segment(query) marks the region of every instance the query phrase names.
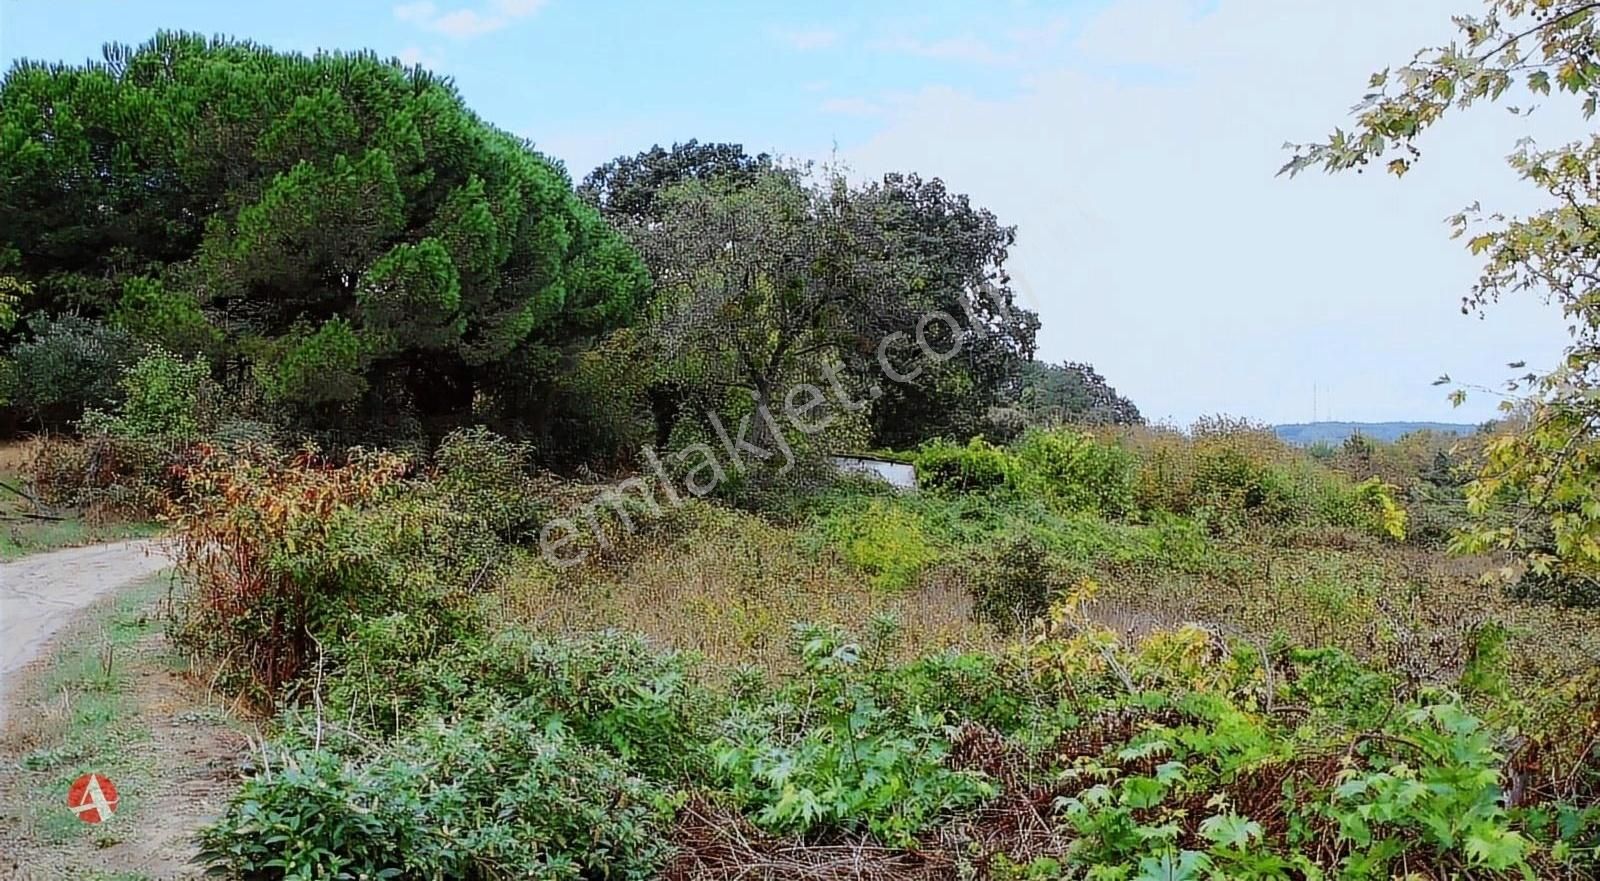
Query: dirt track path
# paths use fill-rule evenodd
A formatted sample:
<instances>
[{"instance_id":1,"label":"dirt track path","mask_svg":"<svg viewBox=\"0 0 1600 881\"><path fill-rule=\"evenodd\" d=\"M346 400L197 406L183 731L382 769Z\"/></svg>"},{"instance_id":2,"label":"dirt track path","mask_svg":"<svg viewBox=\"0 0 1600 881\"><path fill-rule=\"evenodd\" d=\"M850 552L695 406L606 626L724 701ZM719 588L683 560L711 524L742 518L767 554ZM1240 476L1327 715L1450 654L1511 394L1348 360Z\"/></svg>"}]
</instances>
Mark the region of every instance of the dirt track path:
<instances>
[{"instance_id":1,"label":"dirt track path","mask_svg":"<svg viewBox=\"0 0 1600 881\"><path fill-rule=\"evenodd\" d=\"M165 585L157 573L172 566L162 541L140 540L32 555L0 567L0 715L10 706L10 720L0 719L0 880L43 881L66 878L198 879L194 833L221 813L239 781L239 761L260 731L232 716L166 639ZM115 780L120 792L116 817L97 826L78 822L66 806L67 787L78 775L93 771ZM101 648L116 641L115 674L99 666Z\"/></svg>"},{"instance_id":2,"label":"dirt track path","mask_svg":"<svg viewBox=\"0 0 1600 881\"><path fill-rule=\"evenodd\" d=\"M171 565L159 540L135 540L34 554L0 565L0 723L4 722L10 692L23 668L39 656L51 637L87 606L113 590Z\"/></svg>"}]
</instances>

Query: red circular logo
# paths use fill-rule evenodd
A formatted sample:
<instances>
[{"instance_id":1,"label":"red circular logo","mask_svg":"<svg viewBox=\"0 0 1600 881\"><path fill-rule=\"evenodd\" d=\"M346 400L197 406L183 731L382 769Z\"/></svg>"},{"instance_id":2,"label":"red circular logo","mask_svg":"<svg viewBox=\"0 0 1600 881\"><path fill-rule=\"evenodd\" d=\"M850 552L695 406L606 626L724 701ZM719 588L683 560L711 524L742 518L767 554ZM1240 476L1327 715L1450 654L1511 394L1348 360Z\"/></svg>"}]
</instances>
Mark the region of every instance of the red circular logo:
<instances>
[{"instance_id":1,"label":"red circular logo","mask_svg":"<svg viewBox=\"0 0 1600 881\"><path fill-rule=\"evenodd\" d=\"M116 787L109 778L93 773L80 776L70 787L67 799L69 807L80 820L91 823L98 823L110 818L117 808L118 798Z\"/></svg>"}]
</instances>

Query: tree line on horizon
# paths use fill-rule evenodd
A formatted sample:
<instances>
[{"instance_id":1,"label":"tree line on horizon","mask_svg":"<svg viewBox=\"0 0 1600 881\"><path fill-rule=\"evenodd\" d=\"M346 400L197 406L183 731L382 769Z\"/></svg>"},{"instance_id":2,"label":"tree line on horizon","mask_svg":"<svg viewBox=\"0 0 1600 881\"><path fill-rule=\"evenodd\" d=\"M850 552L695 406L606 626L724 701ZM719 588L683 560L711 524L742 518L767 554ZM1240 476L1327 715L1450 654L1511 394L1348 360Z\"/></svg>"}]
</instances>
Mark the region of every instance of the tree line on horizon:
<instances>
[{"instance_id":1,"label":"tree line on horizon","mask_svg":"<svg viewBox=\"0 0 1600 881\"><path fill-rule=\"evenodd\" d=\"M939 180L907 172L852 184L838 169L798 166L730 144L688 142L611 160L574 185L563 166L472 113L448 79L365 52L298 55L239 40L166 32L137 47L107 45L102 61L75 65L19 61L0 86L0 431L74 430L87 413L115 408L129 393L124 374L150 352L204 368L225 404L217 417L345 443L432 443L454 428L478 423L535 444L549 465L626 463L644 443L669 444L707 413L735 414L780 403L785 387L835 371L861 401L880 393L831 443L906 449L934 438L1006 437L1037 421L1139 422L1139 411L1088 365L1033 361L1038 316L1016 303L1006 266L1017 231ZM932 360L908 339L920 315L949 314L963 342L958 357ZM910 381L882 383L882 358ZM908 334L880 353L879 341L900 330Z\"/></svg>"}]
</instances>

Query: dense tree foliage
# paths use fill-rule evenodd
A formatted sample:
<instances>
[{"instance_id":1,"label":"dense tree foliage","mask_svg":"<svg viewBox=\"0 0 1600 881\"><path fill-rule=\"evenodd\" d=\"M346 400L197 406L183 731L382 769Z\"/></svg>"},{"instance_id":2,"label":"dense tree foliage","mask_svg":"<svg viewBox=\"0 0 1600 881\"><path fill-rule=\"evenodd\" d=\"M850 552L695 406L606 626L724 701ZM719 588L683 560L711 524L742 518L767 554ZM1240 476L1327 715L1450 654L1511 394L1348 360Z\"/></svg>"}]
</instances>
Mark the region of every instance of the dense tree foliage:
<instances>
[{"instance_id":1,"label":"dense tree foliage","mask_svg":"<svg viewBox=\"0 0 1600 881\"><path fill-rule=\"evenodd\" d=\"M1060 365L1031 360L1021 368L1014 393L1014 405L1030 424L1140 424L1144 420L1135 404L1117 392L1090 364L1064 362Z\"/></svg>"},{"instance_id":2,"label":"dense tree foliage","mask_svg":"<svg viewBox=\"0 0 1600 881\"><path fill-rule=\"evenodd\" d=\"M1536 576L1591 581L1600 573L1600 280L1600 134L1548 150L1522 139L1508 161L1524 179L1550 196L1550 207L1522 218L1486 213L1477 205L1452 218L1456 235L1487 260L1481 278L1463 301L1463 312L1478 310L1508 294L1529 292L1553 299L1567 318L1571 340L1561 364L1546 374L1531 373L1507 385L1528 400L1506 402L1507 411L1522 410L1521 427L1488 443L1480 477L1467 488L1469 506L1481 516L1511 506L1522 510L1511 522L1489 516L1461 542L1468 550L1504 549L1522 554ZM1571 100L1582 119L1593 118L1600 100L1600 4L1578 0L1485 0L1480 14L1455 17L1459 39L1438 48L1425 48L1403 67L1374 74L1352 130L1336 129L1324 141L1298 147L1284 170L1291 173L1316 166L1335 173L1381 161L1391 173L1402 177L1422 155L1416 141L1445 116L1482 103Z\"/></svg>"},{"instance_id":3,"label":"dense tree foliage","mask_svg":"<svg viewBox=\"0 0 1600 881\"><path fill-rule=\"evenodd\" d=\"M789 384L811 376L817 364L836 361L859 339L869 339L910 324L896 285L897 262L883 224L866 212L839 178L811 187L792 174L770 172L743 186L720 181L683 183L660 194L661 219L629 228L655 273L661 310L657 331L664 372L694 386L743 389L756 409L780 412Z\"/></svg>"},{"instance_id":4,"label":"dense tree foliage","mask_svg":"<svg viewBox=\"0 0 1600 881\"><path fill-rule=\"evenodd\" d=\"M763 351L732 352L724 361L745 374L736 383L764 404L783 381L834 369L872 403L868 413L874 445L908 447L934 437L968 437L991 430L987 415L1033 350L1038 317L1017 305L1004 266L1016 232L938 180L895 173L856 187L832 170L811 183L807 169L777 166L766 154L750 157L738 145L690 143L616 159L589 175L582 190L639 243L665 289L661 378L648 391L665 435L672 416L689 399L731 382L698 355L750 341ZM785 276L827 277L830 291L757 290L751 279ZM733 291L773 305L787 297L821 297L806 306L790 301L781 315L751 301L732 306ZM727 320L755 322L746 332L724 335ZM719 264L728 271L714 280L707 276ZM682 344L698 328L697 346Z\"/></svg>"},{"instance_id":5,"label":"dense tree foliage","mask_svg":"<svg viewBox=\"0 0 1600 881\"><path fill-rule=\"evenodd\" d=\"M898 376L916 376L915 380L882 383L883 393L870 412L876 441L882 446L907 447L935 437L965 438L990 431L989 410L1001 403L1005 388L1034 354L1038 315L1018 305L1004 264L1017 235L1014 227L1002 225L990 211L973 205L967 196L951 192L939 178L925 179L915 174L890 174L864 187L858 198L885 222L905 261L903 288L908 310L918 316L911 322L936 334L944 320L926 321L929 316L949 316L963 342L948 360L942 354L951 351L949 344L918 345L913 332L883 350ZM872 364L867 371L882 375L883 364Z\"/></svg>"},{"instance_id":6,"label":"dense tree foliage","mask_svg":"<svg viewBox=\"0 0 1600 881\"><path fill-rule=\"evenodd\" d=\"M282 412L321 428L349 424L350 417L448 424L474 417L537 429L547 389L567 354L634 315L649 289L643 265L593 208L577 199L560 167L472 115L446 80L365 54L284 55L249 43L165 32L137 49L109 46L103 62L74 66L21 63L0 84L0 257L32 289L23 310L112 321L178 349L221 351L230 377Z\"/></svg>"},{"instance_id":7,"label":"dense tree foliage","mask_svg":"<svg viewBox=\"0 0 1600 881\"><path fill-rule=\"evenodd\" d=\"M0 85L0 344L0 413L9 427L71 428L86 410L113 408L125 393L117 377L150 347L209 364L238 418L354 439L437 438L454 426L479 421L536 442L547 464L621 464L651 440L664 447L685 408L724 415L753 405L782 410L790 384L804 380L846 390L859 402L851 437L874 446L912 447L930 439L1007 433L994 417L1014 409L1022 373L1033 353L1038 316L1017 304L1005 266L1016 231L936 178L897 173L861 183L748 152L739 144L690 141L615 159L589 173L576 193L561 167L470 113L448 80L365 53L300 56L228 39L164 32L140 47L108 46L102 61L78 65L18 63ZM1058 404L1089 420L1122 421L1115 394Z\"/></svg>"},{"instance_id":8,"label":"dense tree foliage","mask_svg":"<svg viewBox=\"0 0 1600 881\"><path fill-rule=\"evenodd\" d=\"M666 150L658 145L632 156L621 156L595 169L587 175L579 188L579 194L598 207L606 216L619 221L641 222L659 217L662 211L658 196L673 186L689 181L721 182L738 186L752 184L763 174L777 170L773 157L765 153L752 156L746 153L742 145L726 143L702 143L692 139Z\"/></svg>"}]
</instances>

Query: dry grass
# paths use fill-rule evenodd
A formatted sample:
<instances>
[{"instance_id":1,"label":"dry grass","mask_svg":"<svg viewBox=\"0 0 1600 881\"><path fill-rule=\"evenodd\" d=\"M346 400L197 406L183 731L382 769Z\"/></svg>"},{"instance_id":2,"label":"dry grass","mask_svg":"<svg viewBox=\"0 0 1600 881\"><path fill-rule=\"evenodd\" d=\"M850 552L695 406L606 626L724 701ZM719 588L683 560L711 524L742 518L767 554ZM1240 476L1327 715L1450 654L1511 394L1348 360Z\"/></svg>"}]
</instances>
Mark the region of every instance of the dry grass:
<instances>
[{"instance_id":1,"label":"dry grass","mask_svg":"<svg viewBox=\"0 0 1600 881\"><path fill-rule=\"evenodd\" d=\"M1393 671L1414 683L1453 682L1471 655L1481 626L1495 623L1508 631L1502 667L1517 686L1541 686L1568 678L1600 658L1600 610L1568 609L1514 602L1478 578L1486 564L1358 535L1306 535L1303 541L1243 542L1227 547L1237 564L1199 575L1161 567L1110 565L1097 574L1103 588L1090 614L1118 632L1135 636L1193 621L1266 645L1279 633L1304 646L1336 646ZM863 633L877 616L893 615L901 622L900 659L948 648L996 649L1005 641L992 627L972 620L972 597L958 567L935 566L914 588L898 593L873 589L866 576L825 551L816 552L803 545L800 532L745 513L693 502L633 536L619 538L600 561L561 572L532 555L521 558L499 596L504 616L550 632L575 633L617 628L639 632L663 645L702 654L720 669L751 665L773 672L792 672L790 627L800 621L831 623Z\"/></svg>"},{"instance_id":2,"label":"dry grass","mask_svg":"<svg viewBox=\"0 0 1600 881\"><path fill-rule=\"evenodd\" d=\"M547 631L570 633L619 628L638 632L666 646L701 653L720 668L750 664L774 671L792 670L790 627L800 621L835 624L861 633L879 616L892 615L900 622L902 651L908 656L946 648L993 648L1001 641L991 628L971 621L971 599L960 580L935 574L913 589L896 593L873 590L864 577L825 553L813 553L800 546L796 532L744 513L693 502L672 516L674 522L624 540L602 562L560 571L534 556L522 557L501 594L505 615Z\"/></svg>"},{"instance_id":3,"label":"dry grass","mask_svg":"<svg viewBox=\"0 0 1600 881\"><path fill-rule=\"evenodd\" d=\"M32 438L0 443L0 477L10 478L22 473L26 465L31 462L36 453L38 442Z\"/></svg>"},{"instance_id":4,"label":"dry grass","mask_svg":"<svg viewBox=\"0 0 1600 881\"><path fill-rule=\"evenodd\" d=\"M1453 682L1475 649L1479 628L1493 624L1508 631L1502 665L1509 680L1520 686L1546 686L1586 670L1600 654L1600 610L1563 608L1513 601L1497 586L1479 578L1488 561L1450 557L1439 553L1363 539L1349 547L1236 547L1245 562L1240 570L1222 578L1133 568L1118 572L1105 583L1097 616L1134 633L1187 621L1202 622L1265 642L1280 632L1303 646L1336 646L1416 682Z\"/></svg>"}]
</instances>

